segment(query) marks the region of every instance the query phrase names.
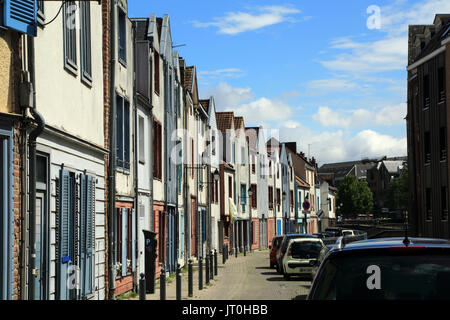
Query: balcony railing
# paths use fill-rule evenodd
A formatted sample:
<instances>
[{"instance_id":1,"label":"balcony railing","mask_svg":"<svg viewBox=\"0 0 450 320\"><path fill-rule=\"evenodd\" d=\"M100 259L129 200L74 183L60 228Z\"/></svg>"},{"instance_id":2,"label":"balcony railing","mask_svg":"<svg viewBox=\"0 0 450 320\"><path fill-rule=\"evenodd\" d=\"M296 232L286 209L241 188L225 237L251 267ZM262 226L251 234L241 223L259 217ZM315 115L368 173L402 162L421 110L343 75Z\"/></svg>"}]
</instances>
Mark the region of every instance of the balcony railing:
<instances>
[{"instance_id":1,"label":"balcony railing","mask_svg":"<svg viewBox=\"0 0 450 320\"><path fill-rule=\"evenodd\" d=\"M425 109L430 107L430 98L428 97L426 98L424 98L424 106L423 108Z\"/></svg>"},{"instance_id":2,"label":"balcony railing","mask_svg":"<svg viewBox=\"0 0 450 320\"><path fill-rule=\"evenodd\" d=\"M441 102L445 101L445 91L441 91L440 93L439 91L439 102Z\"/></svg>"},{"instance_id":3,"label":"balcony railing","mask_svg":"<svg viewBox=\"0 0 450 320\"><path fill-rule=\"evenodd\" d=\"M427 164L431 163L431 153L427 153L426 155L425 153L425 164Z\"/></svg>"},{"instance_id":4,"label":"balcony railing","mask_svg":"<svg viewBox=\"0 0 450 320\"><path fill-rule=\"evenodd\" d=\"M440 151L440 159L441 161L445 161L447 158L447 150L443 149L441 150Z\"/></svg>"}]
</instances>

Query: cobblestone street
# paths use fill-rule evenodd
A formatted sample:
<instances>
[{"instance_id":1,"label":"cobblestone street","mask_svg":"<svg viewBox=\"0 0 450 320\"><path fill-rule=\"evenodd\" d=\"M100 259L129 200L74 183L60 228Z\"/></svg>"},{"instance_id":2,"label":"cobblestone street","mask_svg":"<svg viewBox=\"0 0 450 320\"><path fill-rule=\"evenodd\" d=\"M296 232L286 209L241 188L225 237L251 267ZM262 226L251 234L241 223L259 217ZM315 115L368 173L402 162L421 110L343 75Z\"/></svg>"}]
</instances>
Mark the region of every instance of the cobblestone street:
<instances>
[{"instance_id":1,"label":"cobblestone street","mask_svg":"<svg viewBox=\"0 0 450 320\"><path fill-rule=\"evenodd\" d=\"M188 273L182 273L182 300L280 300L305 299L309 291L311 283L310 281L293 277L289 280L285 280L282 275L278 274L275 269L269 269L269 250L263 250L261 251L254 251L244 257L241 253L237 258L230 255L224 266L222 263L222 256L219 256L218 263L218 275L211 280L209 285L205 285L205 273L203 276L203 290L198 290L198 269L194 268L194 290L193 297L188 297ZM166 296L167 300L175 300L176 294L176 282L174 278L167 285L166 290L167 294ZM147 294L147 300L159 300L160 296L159 283L154 294Z\"/></svg>"}]
</instances>

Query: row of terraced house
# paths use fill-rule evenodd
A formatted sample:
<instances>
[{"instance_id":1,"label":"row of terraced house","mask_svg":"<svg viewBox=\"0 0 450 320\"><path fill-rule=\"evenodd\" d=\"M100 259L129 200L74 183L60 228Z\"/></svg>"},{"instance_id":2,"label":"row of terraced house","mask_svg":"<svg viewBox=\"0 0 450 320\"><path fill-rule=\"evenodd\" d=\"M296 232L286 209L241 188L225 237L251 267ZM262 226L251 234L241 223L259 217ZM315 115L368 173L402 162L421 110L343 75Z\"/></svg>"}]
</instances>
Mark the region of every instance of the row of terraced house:
<instances>
[{"instance_id":1,"label":"row of terraced house","mask_svg":"<svg viewBox=\"0 0 450 320\"><path fill-rule=\"evenodd\" d=\"M0 299L112 299L125 292L138 289L139 275L146 270L147 232L156 245L156 278L161 272L174 273L178 264L184 266L191 259L196 260L212 250L222 252L226 244L230 252L268 248L273 236L293 232L315 233L334 223L335 216L334 189L318 178L316 161L298 153L296 143L281 143L260 127L247 127L243 118L231 112L216 112L214 97L202 99L198 95L197 69L173 50L169 15L129 19L126 0L69 1L2 0L0 4L0 235ZM305 212L301 207L305 199L311 203L312 209Z\"/></svg>"}]
</instances>

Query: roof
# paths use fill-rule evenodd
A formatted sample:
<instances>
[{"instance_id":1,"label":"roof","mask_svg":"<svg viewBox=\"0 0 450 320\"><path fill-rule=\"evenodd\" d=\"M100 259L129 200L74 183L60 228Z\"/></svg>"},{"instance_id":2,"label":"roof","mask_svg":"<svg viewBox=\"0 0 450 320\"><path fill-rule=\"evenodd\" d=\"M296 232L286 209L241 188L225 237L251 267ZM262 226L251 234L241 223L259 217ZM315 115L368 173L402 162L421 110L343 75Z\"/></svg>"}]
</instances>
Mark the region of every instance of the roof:
<instances>
[{"instance_id":1,"label":"roof","mask_svg":"<svg viewBox=\"0 0 450 320\"><path fill-rule=\"evenodd\" d=\"M257 127L247 127L246 129L245 127L246 133L247 137L248 135L249 141L249 145L250 149L255 150L257 150L257 145L259 130L261 128Z\"/></svg>"},{"instance_id":2,"label":"roof","mask_svg":"<svg viewBox=\"0 0 450 320\"><path fill-rule=\"evenodd\" d=\"M428 55L442 46L442 40L450 35L449 31L443 38L444 34L450 26L450 20L449 22L450 17L445 17L445 15L439 15L442 16L443 20L447 20L447 22L443 23L440 29L435 31L436 32L430 40L421 51L419 55L413 61L417 61Z\"/></svg>"},{"instance_id":3,"label":"roof","mask_svg":"<svg viewBox=\"0 0 450 320\"><path fill-rule=\"evenodd\" d=\"M404 165L404 161L383 161L383 165L385 166L387 171L391 174L398 174L398 169Z\"/></svg>"},{"instance_id":4,"label":"roof","mask_svg":"<svg viewBox=\"0 0 450 320\"><path fill-rule=\"evenodd\" d=\"M244 118L240 116L241 117L234 117L234 128L236 131L237 136L240 136L241 128L245 128L244 125Z\"/></svg>"},{"instance_id":5,"label":"roof","mask_svg":"<svg viewBox=\"0 0 450 320\"><path fill-rule=\"evenodd\" d=\"M208 114L209 111L210 99L203 99L198 101L200 102L200 103L207 114Z\"/></svg>"},{"instance_id":6,"label":"roof","mask_svg":"<svg viewBox=\"0 0 450 320\"><path fill-rule=\"evenodd\" d=\"M233 126L234 118L234 112L230 111L232 112L216 112L216 117L217 127L222 133L226 133L226 130L231 130Z\"/></svg>"},{"instance_id":7,"label":"roof","mask_svg":"<svg viewBox=\"0 0 450 320\"><path fill-rule=\"evenodd\" d=\"M308 182L307 182L301 177L297 175L296 176L296 182L298 183L299 187L310 188L310 186Z\"/></svg>"},{"instance_id":8,"label":"roof","mask_svg":"<svg viewBox=\"0 0 450 320\"><path fill-rule=\"evenodd\" d=\"M381 238L357 241L346 244L341 250L344 251L348 251L368 249L380 249L392 247L406 247L404 243L404 237L393 237L391 238ZM419 238L411 237L413 238L408 238L410 242L408 245L408 247L420 246L433 247L445 247L450 249L450 240L443 239L427 238Z\"/></svg>"},{"instance_id":9,"label":"roof","mask_svg":"<svg viewBox=\"0 0 450 320\"><path fill-rule=\"evenodd\" d=\"M192 88L194 80L193 79L194 74L195 70L195 66L189 66L185 68L184 74L184 78L183 80L185 89L192 93Z\"/></svg>"},{"instance_id":10,"label":"roof","mask_svg":"<svg viewBox=\"0 0 450 320\"><path fill-rule=\"evenodd\" d=\"M367 177L366 176L366 174L367 170L372 168L377 165L374 163L371 163L367 164L356 164L354 165L355 171L354 169L356 177L361 178Z\"/></svg>"}]
</instances>

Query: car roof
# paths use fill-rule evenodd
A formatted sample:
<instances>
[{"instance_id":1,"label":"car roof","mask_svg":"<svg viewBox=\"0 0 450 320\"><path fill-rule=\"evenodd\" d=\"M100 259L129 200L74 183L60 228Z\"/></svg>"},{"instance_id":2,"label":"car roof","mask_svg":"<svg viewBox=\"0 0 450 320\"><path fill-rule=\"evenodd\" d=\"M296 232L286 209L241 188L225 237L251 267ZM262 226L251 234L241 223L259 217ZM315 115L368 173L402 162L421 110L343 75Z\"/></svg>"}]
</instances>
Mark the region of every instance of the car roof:
<instances>
[{"instance_id":1,"label":"car roof","mask_svg":"<svg viewBox=\"0 0 450 320\"><path fill-rule=\"evenodd\" d=\"M361 240L349 243L340 249L336 245L336 249L343 251L347 251L369 249L380 249L392 247L408 247L404 242L405 238L403 237L393 237L391 238L379 238L375 239ZM410 241L408 245L409 247L414 246L438 247L440 248L444 247L446 248L450 248L450 241L445 239L425 238L417 238L413 237L408 239Z\"/></svg>"},{"instance_id":2,"label":"car roof","mask_svg":"<svg viewBox=\"0 0 450 320\"><path fill-rule=\"evenodd\" d=\"M311 237L312 238L308 238L304 237L306 238L297 238L291 239L290 238L289 243L300 242L312 241L315 242L321 242L323 241L319 238L315 238Z\"/></svg>"},{"instance_id":3,"label":"car roof","mask_svg":"<svg viewBox=\"0 0 450 320\"><path fill-rule=\"evenodd\" d=\"M286 234L283 236L288 237L305 237L316 238L316 236L312 234Z\"/></svg>"}]
</instances>

